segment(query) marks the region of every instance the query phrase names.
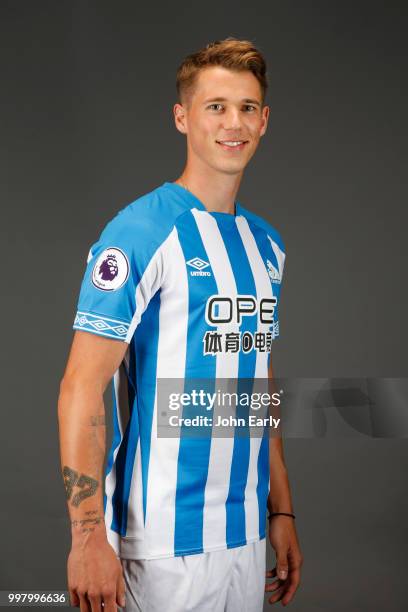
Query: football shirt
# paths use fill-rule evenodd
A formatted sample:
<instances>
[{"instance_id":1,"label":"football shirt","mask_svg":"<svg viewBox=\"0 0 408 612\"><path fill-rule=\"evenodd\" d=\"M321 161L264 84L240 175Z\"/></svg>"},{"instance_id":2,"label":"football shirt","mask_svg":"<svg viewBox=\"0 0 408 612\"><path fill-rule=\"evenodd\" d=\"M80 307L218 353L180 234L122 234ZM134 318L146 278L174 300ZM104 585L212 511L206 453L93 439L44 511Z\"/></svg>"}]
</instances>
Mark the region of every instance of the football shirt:
<instances>
[{"instance_id":1,"label":"football shirt","mask_svg":"<svg viewBox=\"0 0 408 612\"><path fill-rule=\"evenodd\" d=\"M206 437L197 440L181 434L168 439L158 436L157 386L160 379L190 380L199 378L209 380L267 378L272 341L279 335L278 305L285 254L282 238L271 225L236 202L235 213L209 212L198 198L176 183L167 182L125 207L106 225L98 240L91 246L81 287L73 328L128 343L124 359L113 377L113 421L114 433L105 475L104 509L108 540L120 557L150 559L198 553L244 545L264 537L269 486L269 432L257 437Z\"/></svg>"}]
</instances>

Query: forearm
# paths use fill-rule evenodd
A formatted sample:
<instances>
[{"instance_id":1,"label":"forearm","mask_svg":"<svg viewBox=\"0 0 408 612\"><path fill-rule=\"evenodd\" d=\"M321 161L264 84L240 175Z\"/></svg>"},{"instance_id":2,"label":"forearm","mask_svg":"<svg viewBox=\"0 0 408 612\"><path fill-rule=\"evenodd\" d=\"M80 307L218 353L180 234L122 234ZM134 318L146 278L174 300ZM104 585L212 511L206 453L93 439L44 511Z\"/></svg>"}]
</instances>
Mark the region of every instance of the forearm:
<instances>
[{"instance_id":1,"label":"forearm","mask_svg":"<svg viewBox=\"0 0 408 612\"><path fill-rule=\"evenodd\" d=\"M270 512L293 512L293 508L290 490L288 475L284 459L283 452L282 442L281 438L277 438L271 437L269 441L269 449L270 459L269 463L270 469L270 490L268 498L268 508Z\"/></svg>"},{"instance_id":2,"label":"forearm","mask_svg":"<svg viewBox=\"0 0 408 612\"><path fill-rule=\"evenodd\" d=\"M65 488L73 542L85 543L91 539L106 538L103 507L103 470L106 442L105 411L103 399L103 389L91 382L74 379L62 380L58 404L58 413L61 467Z\"/></svg>"},{"instance_id":3,"label":"forearm","mask_svg":"<svg viewBox=\"0 0 408 612\"><path fill-rule=\"evenodd\" d=\"M278 429L269 437L269 461L270 483L270 489L267 503L269 512L293 512L288 475L285 463L283 448L281 424ZM270 395L279 394L274 375L271 357L269 368L269 378L268 382ZM271 404L270 409L270 414L276 419L281 420L281 407L280 403L276 405Z\"/></svg>"}]
</instances>

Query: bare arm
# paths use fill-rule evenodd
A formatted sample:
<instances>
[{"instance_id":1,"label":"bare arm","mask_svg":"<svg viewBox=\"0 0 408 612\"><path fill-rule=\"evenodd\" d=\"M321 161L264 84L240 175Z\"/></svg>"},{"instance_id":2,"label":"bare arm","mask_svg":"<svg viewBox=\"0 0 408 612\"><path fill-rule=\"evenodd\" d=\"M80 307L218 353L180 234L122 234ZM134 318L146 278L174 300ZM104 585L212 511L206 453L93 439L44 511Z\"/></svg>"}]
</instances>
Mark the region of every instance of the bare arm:
<instances>
[{"instance_id":1,"label":"bare arm","mask_svg":"<svg viewBox=\"0 0 408 612\"><path fill-rule=\"evenodd\" d=\"M284 605L291 601L300 583L300 570L303 560L298 541L294 519L286 516L279 515L272 518L269 523L269 540L276 553L276 567L266 573L267 578L275 578L274 582L267 584L264 590L275 593L268 599L269 603L275 603L281 600ZM270 490L267 504L270 512L280 512L293 513L293 509L288 476L284 458L282 440L281 435L276 435L269 437L269 448ZM274 381L273 369L271 356L268 375L271 392L276 394L277 390Z\"/></svg>"},{"instance_id":2,"label":"bare arm","mask_svg":"<svg viewBox=\"0 0 408 612\"><path fill-rule=\"evenodd\" d=\"M128 344L117 340L105 338L88 332L76 331L64 375L60 385L58 405L58 416L61 464L71 525L72 547L68 561L68 584L73 605L80 605L81 609L88 610L87 598L92 604L92 612L101 610L101 601L105 602L105 610L116 610L115 602L121 606L120 597L125 593L120 563L107 539L103 513L103 468L106 441L105 412L103 397L104 391L123 358Z\"/></svg>"},{"instance_id":3,"label":"bare arm","mask_svg":"<svg viewBox=\"0 0 408 612\"><path fill-rule=\"evenodd\" d=\"M268 498L268 506L269 512L282 512L293 513L293 509L291 496L288 476L284 458L283 445L281 435L276 435L269 437L269 456L270 478L270 490ZM278 392L275 384L271 355L268 375L270 380L269 383L273 393Z\"/></svg>"}]
</instances>

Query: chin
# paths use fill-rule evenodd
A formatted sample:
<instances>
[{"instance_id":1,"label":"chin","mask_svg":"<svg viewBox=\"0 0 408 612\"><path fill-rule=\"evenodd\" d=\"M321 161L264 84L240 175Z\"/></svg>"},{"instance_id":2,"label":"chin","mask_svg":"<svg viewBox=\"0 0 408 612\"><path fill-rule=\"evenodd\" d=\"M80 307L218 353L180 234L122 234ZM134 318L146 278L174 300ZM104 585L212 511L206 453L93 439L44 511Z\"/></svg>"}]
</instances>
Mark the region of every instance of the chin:
<instances>
[{"instance_id":1,"label":"chin","mask_svg":"<svg viewBox=\"0 0 408 612\"><path fill-rule=\"evenodd\" d=\"M213 168L219 172L224 173L229 175L238 174L243 171L247 164L249 160L239 160L231 161L233 160L228 161L224 160L220 164L220 160L214 160L214 162L210 164Z\"/></svg>"},{"instance_id":2,"label":"chin","mask_svg":"<svg viewBox=\"0 0 408 612\"><path fill-rule=\"evenodd\" d=\"M246 164L227 165L219 168L221 172L230 175L238 174L242 172L246 166Z\"/></svg>"}]
</instances>

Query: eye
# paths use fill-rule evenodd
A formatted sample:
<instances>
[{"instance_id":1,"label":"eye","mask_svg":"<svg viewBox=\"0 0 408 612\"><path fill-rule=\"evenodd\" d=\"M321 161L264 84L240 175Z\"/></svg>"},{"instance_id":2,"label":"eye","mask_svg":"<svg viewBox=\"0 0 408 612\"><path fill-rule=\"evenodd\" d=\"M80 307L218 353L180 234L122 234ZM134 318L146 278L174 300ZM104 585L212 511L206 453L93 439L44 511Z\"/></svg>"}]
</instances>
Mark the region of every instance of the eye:
<instances>
[{"instance_id":1,"label":"eye","mask_svg":"<svg viewBox=\"0 0 408 612\"><path fill-rule=\"evenodd\" d=\"M246 106L245 104L245 109L249 112L253 112L257 109L256 108L254 105L248 104Z\"/></svg>"},{"instance_id":2,"label":"eye","mask_svg":"<svg viewBox=\"0 0 408 612\"><path fill-rule=\"evenodd\" d=\"M222 109L222 105L219 103L212 103L214 104L210 104L207 108L210 108L212 110L220 110Z\"/></svg>"}]
</instances>

